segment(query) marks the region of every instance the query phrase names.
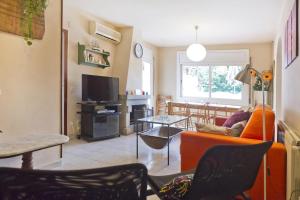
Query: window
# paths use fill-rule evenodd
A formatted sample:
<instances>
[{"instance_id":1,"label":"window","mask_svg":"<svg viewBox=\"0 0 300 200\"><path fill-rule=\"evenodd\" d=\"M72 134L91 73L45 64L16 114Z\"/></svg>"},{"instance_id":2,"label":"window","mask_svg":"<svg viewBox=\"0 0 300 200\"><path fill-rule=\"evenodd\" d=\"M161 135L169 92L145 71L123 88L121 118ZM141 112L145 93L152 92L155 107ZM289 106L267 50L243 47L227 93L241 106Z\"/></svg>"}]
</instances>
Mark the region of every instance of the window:
<instances>
[{"instance_id":1,"label":"window","mask_svg":"<svg viewBox=\"0 0 300 200\"><path fill-rule=\"evenodd\" d=\"M191 102L199 102L203 103L205 102L229 105L238 105L243 106L249 104L249 86L234 80L235 75L245 67L250 61L249 50L247 49L239 49L237 50L208 50L206 58L202 61L198 62L193 62L186 57L186 52L177 52L177 85L176 89L178 101Z\"/></svg>"},{"instance_id":2,"label":"window","mask_svg":"<svg viewBox=\"0 0 300 200\"><path fill-rule=\"evenodd\" d=\"M233 79L237 73L244 68L240 66L205 66L185 65L181 65L181 96L184 100L189 101L207 101L212 103L233 104L237 104L241 105L244 100L245 94L244 96L243 91L245 93L243 84Z\"/></svg>"},{"instance_id":3,"label":"window","mask_svg":"<svg viewBox=\"0 0 300 200\"><path fill-rule=\"evenodd\" d=\"M228 99L242 100L242 83L238 82L234 78L237 73L242 70L242 67L238 66L215 66L211 67L211 98Z\"/></svg>"},{"instance_id":4,"label":"window","mask_svg":"<svg viewBox=\"0 0 300 200\"><path fill-rule=\"evenodd\" d=\"M208 98L209 96L209 67L207 66L203 66L199 67L195 66L182 66L182 96L185 97L197 97Z\"/></svg>"}]
</instances>

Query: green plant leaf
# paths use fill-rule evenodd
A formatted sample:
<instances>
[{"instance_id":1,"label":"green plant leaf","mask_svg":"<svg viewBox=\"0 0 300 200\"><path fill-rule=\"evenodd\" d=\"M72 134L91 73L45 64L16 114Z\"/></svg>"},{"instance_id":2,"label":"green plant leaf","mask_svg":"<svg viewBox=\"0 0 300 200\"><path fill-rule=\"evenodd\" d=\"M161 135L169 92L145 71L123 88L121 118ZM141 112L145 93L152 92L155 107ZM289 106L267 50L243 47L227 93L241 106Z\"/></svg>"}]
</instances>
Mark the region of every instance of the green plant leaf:
<instances>
[{"instance_id":1,"label":"green plant leaf","mask_svg":"<svg viewBox=\"0 0 300 200\"><path fill-rule=\"evenodd\" d=\"M48 2L47 0L22 0L22 10L23 16L21 25L21 29L23 33L24 40L26 41L27 45L31 46L32 45L33 35L33 19L37 16L42 15L46 8L47 8Z\"/></svg>"}]
</instances>

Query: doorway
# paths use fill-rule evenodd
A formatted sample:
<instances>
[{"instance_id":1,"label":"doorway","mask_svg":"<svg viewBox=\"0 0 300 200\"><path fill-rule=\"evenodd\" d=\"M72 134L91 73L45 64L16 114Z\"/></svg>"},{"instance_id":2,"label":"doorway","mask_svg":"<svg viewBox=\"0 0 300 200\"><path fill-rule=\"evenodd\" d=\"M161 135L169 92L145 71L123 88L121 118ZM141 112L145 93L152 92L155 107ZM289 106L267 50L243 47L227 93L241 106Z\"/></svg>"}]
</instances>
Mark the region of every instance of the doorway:
<instances>
[{"instance_id":1,"label":"doorway","mask_svg":"<svg viewBox=\"0 0 300 200\"><path fill-rule=\"evenodd\" d=\"M147 49L145 49L145 52L142 61L143 65L142 76L142 89L144 92L152 97L148 99L148 105L151 107L153 107L154 85L154 64L153 66L154 61L153 54L151 50Z\"/></svg>"},{"instance_id":2,"label":"doorway","mask_svg":"<svg viewBox=\"0 0 300 200\"><path fill-rule=\"evenodd\" d=\"M67 123L68 125L67 118L67 114L68 110L67 106L68 98L68 61L68 30L64 29L62 31L62 73L61 71L62 79L61 89L62 93L61 95L62 97L62 133L65 135L67 135L68 130Z\"/></svg>"}]
</instances>

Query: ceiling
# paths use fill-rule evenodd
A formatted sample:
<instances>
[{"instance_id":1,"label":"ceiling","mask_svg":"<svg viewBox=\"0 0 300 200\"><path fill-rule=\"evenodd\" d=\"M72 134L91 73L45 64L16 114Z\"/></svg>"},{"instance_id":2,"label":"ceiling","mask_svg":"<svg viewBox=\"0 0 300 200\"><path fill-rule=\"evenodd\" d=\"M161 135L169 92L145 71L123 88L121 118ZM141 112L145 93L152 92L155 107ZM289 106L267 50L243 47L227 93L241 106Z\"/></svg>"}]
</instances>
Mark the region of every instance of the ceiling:
<instances>
[{"instance_id":1,"label":"ceiling","mask_svg":"<svg viewBox=\"0 0 300 200\"><path fill-rule=\"evenodd\" d=\"M144 40L160 47L179 46L187 45L195 41L195 35L194 26L199 24L198 41L204 44L229 44L244 43L267 42L274 40L275 36L283 8L286 0L88 0L65 0L65 5L70 5L78 7L116 25L123 26L133 26L142 31Z\"/></svg>"}]
</instances>

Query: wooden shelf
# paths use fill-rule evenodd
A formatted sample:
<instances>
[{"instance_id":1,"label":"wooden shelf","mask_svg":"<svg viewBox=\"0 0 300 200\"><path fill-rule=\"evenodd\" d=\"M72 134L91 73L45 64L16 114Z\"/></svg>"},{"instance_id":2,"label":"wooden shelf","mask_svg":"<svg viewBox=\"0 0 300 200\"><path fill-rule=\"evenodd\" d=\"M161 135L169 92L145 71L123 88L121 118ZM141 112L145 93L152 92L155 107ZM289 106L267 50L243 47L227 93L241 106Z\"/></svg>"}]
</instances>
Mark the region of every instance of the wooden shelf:
<instances>
[{"instance_id":1,"label":"wooden shelf","mask_svg":"<svg viewBox=\"0 0 300 200\"><path fill-rule=\"evenodd\" d=\"M97 54L101 54L106 56L110 56L110 53L108 52L102 52L97 50L86 48L84 49L87 51L92 52Z\"/></svg>"},{"instance_id":2,"label":"wooden shelf","mask_svg":"<svg viewBox=\"0 0 300 200\"><path fill-rule=\"evenodd\" d=\"M88 62L82 62L78 64L81 64L94 67L99 67L103 68L110 67L110 65L96 63Z\"/></svg>"},{"instance_id":3,"label":"wooden shelf","mask_svg":"<svg viewBox=\"0 0 300 200\"><path fill-rule=\"evenodd\" d=\"M98 67L103 68L110 67L110 62L109 64L108 57L110 56L110 52L107 52L103 50L102 52L100 51L89 48L86 46L79 43L78 44L78 64L81 65L85 65L94 67ZM99 62L100 63L96 62L88 61L88 56L92 56L94 59L97 58ZM102 63L103 62L105 63Z\"/></svg>"}]
</instances>

